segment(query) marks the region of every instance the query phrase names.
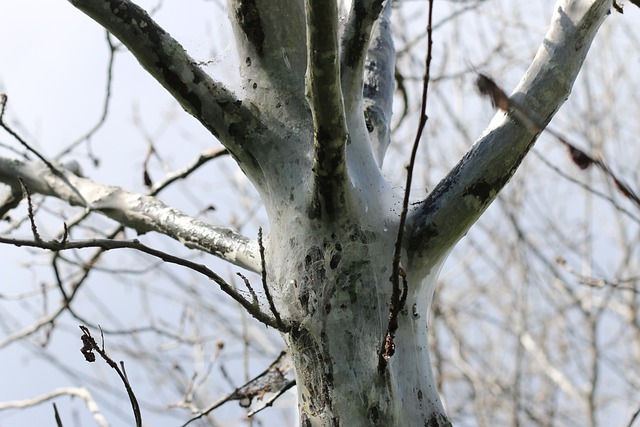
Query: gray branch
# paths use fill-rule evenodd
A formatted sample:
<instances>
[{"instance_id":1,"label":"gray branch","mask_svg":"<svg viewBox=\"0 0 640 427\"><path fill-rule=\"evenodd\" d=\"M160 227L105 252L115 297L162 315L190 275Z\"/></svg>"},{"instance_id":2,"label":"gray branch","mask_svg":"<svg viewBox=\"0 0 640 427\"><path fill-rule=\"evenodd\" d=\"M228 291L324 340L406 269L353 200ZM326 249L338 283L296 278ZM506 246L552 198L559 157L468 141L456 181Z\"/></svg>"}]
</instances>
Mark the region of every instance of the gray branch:
<instances>
[{"instance_id":1,"label":"gray branch","mask_svg":"<svg viewBox=\"0 0 640 427\"><path fill-rule=\"evenodd\" d=\"M259 135L266 136L270 134L268 130L259 120L257 108L237 98L235 94L205 73L187 53L181 45L157 24L142 8L127 0L67 0L73 5L96 21L115 36L127 47L140 63L160 84L166 88L185 110L201 122L231 153L242 165L249 176L259 180L263 179L256 159L261 157L252 141Z\"/></svg>"},{"instance_id":2,"label":"gray branch","mask_svg":"<svg viewBox=\"0 0 640 427\"><path fill-rule=\"evenodd\" d=\"M390 143L390 134L393 98L395 83L394 75L395 69L395 51L391 31L391 0L388 0L384 9L374 27L371 36L371 41L367 55L364 73L364 86L363 90L364 100L364 113L367 129L370 135L373 153L379 167L381 167L387 149Z\"/></svg>"},{"instance_id":3,"label":"gray branch","mask_svg":"<svg viewBox=\"0 0 640 427\"><path fill-rule=\"evenodd\" d=\"M338 42L338 13L336 1L330 0L306 0L307 44L307 53L308 61L306 77L306 91L313 117L314 133L314 167L313 212L316 218L325 214L330 218L335 217L344 203L345 184L347 179L346 156L346 146L348 135L340 76L340 68Z\"/></svg>"},{"instance_id":4,"label":"gray branch","mask_svg":"<svg viewBox=\"0 0 640 427\"><path fill-rule=\"evenodd\" d=\"M156 198L132 193L115 186L104 185L85 178L79 177L68 171L61 169L60 171L77 192L55 175L44 163L33 161L27 162L0 157L0 181L14 188L20 177L30 192L55 197L75 206L81 206L101 213L125 226L142 233L153 231L164 234L181 242L187 247L204 251L243 268L259 273L261 267L257 242L249 239L227 228L213 226L190 216L176 209L170 207Z\"/></svg>"},{"instance_id":5,"label":"gray branch","mask_svg":"<svg viewBox=\"0 0 640 427\"><path fill-rule=\"evenodd\" d=\"M457 165L438 185L410 216L408 224L408 250L414 264L428 268L442 260L453 246L468 230L494 199L511 177L538 136L536 132L510 115L498 112L481 137ZM568 0L560 2L549 29L537 54L512 96L513 100L536 115L546 124L567 98L597 30L610 10L611 0L579 1Z\"/></svg>"},{"instance_id":6,"label":"gray branch","mask_svg":"<svg viewBox=\"0 0 640 427\"><path fill-rule=\"evenodd\" d=\"M306 103L304 96L304 74L306 67L306 38L304 0L228 0L229 18L233 26L240 63L241 72L244 80L247 97L271 108L278 104L296 117L300 113L309 113L303 108Z\"/></svg>"}]
</instances>

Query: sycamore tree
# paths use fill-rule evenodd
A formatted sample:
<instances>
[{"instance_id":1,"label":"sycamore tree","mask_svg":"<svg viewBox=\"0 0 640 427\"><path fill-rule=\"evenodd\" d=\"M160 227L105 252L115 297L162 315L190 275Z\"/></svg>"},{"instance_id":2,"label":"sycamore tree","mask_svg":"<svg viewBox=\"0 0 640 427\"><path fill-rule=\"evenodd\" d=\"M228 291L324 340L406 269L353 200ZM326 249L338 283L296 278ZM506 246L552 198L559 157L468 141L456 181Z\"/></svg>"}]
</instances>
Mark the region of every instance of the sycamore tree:
<instances>
[{"instance_id":1,"label":"sycamore tree","mask_svg":"<svg viewBox=\"0 0 640 427\"><path fill-rule=\"evenodd\" d=\"M434 290L442 265L455 246L501 192L558 109L568 97L600 25L618 4L609 0L559 0L536 55L509 97L492 79L481 74L476 82L480 93L488 95L499 110L469 150L426 197L410 204L411 175L426 116L432 46L432 1L427 2L426 45L422 100L405 189L399 192L381 171L391 142L394 93L402 81L397 72L391 1L361 0L342 2L315 0L228 0L227 9L243 85L238 90L214 77L141 7L127 0L70 0L71 4L119 40L157 82L224 147L224 151L206 154L183 171L155 184L145 172L149 192L139 194L83 176L77 165L42 155L5 118L12 105L5 95L2 100L2 126L25 150L26 154L0 157L0 179L9 190L0 211L4 216L26 205L32 238L3 237L3 243L53 250L59 308L41 319L37 328L54 324L60 313L74 313L74 303L90 270L104 251L123 248L136 250L169 264L177 264L202 274L258 321L282 334L295 372L299 424L303 426L450 425L430 363L429 322ZM155 197L163 189L215 157L229 154L257 191L266 212L269 226L253 235L185 213ZM152 232L163 234L191 248L257 274L234 285L200 261L192 261L151 247L140 239L123 237L125 228L142 235ZM37 225L38 194L82 208L74 218L65 218L64 230L53 239L40 233ZM63 279L56 268L57 258L74 249L99 249L84 265L85 276ZM73 239L73 231L88 215L105 215L120 225L100 239ZM230 399L249 399L268 391L286 390L294 381L269 377L283 363L278 359L263 377L271 389L261 383L238 389ZM88 361L102 356L114 364L100 344L98 325L83 326L83 354ZM139 426L142 414L126 374L120 368ZM576 164L600 164L583 152L572 151ZM206 405L189 407L197 418L206 413ZM627 197L634 194L624 185L617 185Z\"/></svg>"}]
</instances>

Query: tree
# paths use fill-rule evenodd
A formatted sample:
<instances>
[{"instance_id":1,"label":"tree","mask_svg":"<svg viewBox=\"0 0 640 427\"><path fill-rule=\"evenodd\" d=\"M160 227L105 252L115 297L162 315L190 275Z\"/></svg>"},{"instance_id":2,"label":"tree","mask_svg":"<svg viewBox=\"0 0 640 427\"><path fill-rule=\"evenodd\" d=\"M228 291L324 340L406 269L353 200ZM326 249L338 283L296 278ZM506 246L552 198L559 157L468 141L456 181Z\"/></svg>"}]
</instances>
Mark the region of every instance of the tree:
<instances>
[{"instance_id":1,"label":"tree","mask_svg":"<svg viewBox=\"0 0 640 427\"><path fill-rule=\"evenodd\" d=\"M105 215L142 234L153 230L251 271L262 274L265 304L243 294L206 268L170 257L135 241L75 242L65 235L56 241L42 241L36 233L32 242L5 242L29 244L58 251L91 246L102 248L133 247L169 262L180 263L208 275L257 319L281 332L294 359L301 425L391 425L402 424L445 425L447 421L429 365L428 320L433 291L439 271L448 254L508 182L542 130L521 117L522 111L531 113L546 125L567 97L598 28L612 6L611 1L561 1L538 54L512 95L507 114L499 113L473 147L427 197L409 209L380 171L390 139L394 62L389 22L392 5L379 1L355 1L341 13L334 2L250 1L231 2L229 7L243 79L241 96L214 79L139 7L127 1L74 0L70 2L100 24L123 43L154 78L227 149L258 191L269 216L269 236L256 241L230 230L199 221L168 206L157 199L98 184L52 162L2 159L0 176L11 188L13 196L3 213L16 207L26 193L52 196ZM61 289L64 300L70 302L75 296Z\"/></svg>"}]
</instances>

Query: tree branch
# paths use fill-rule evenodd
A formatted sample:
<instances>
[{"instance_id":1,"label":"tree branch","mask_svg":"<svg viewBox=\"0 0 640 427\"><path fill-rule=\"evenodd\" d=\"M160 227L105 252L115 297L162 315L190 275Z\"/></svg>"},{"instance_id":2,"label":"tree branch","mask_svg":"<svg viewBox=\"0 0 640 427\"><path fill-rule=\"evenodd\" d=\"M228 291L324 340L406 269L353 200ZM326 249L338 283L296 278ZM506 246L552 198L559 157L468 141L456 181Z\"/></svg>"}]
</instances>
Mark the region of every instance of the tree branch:
<instances>
[{"instance_id":1,"label":"tree branch","mask_svg":"<svg viewBox=\"0 0 640 427\"><path fill-rule=\"evenodd\" d=\"M306 57L304 4L303 0L231 0L229 4L229 18L233 25L242 74L245 80L247 95L253 99L265 97L274 105L279 101L286 109L289 98L293 101L290 112L300 114L300 106L305 104L304 95L304 74L306 66ZM257 83L255 89L251 83ZM273 93L275 88L277 95Z\"/></svg>"},{"instance_id":2,"label":"tree branch","mask_svg":"<svg viewBox=\"0 0 640 427\"><path fill-rule=\"evenodd\" d=\"M408 246L411 263L428 269L440 262L454 245L468 230L494 199L511 177L539 135L509 115L499 112L480 138L471 149L410 216L408 224ZM573 1L566 0L558 7L544 41L530 67L514 92L513 99L529 111L533 112L546 124L566 99L581 67L595 34L609 11L611 0Z\"/></svg>"},{"instance_id":3,"label":"tree branch","mask_svg":"<svg viewBox=\"0 0 640 427\"><path fill-rule=\"evenodd\" d=\"M261 268L257 243L227 228L218 227L199 221L151 196L145 196L129 192L118 187L99 184L91 180L79 177L65 170L58 170L73 187L64 182L45 165L37 162L29 162L0 158L0 180L14 188L18 184L18 176L22 179L31 192L62 199L72 205L87 207L84 200L88 203L92 211L98 211L125 226L133 229L140 233L155 231L176 239L188 247L204 251L243 268L259 273Z\"/></svg>"},{"instance_id":4,"label":"tree branch","mask_svg":"<svg viewBox=\"0 0 640 427\"><path fill-rule=\"evenodd\" d=\"M306 0L307 36L307 50L308 60L306 76L306 91L312 111L314 130L314 181L312 214L316 217L321 217L324 213L330 219L336 216L338 211L344 204L344 193L347 176L345 151L348 135L340 78L340 67L338 55L337 25L338 21L337 6L336 1L316 0Z\"/></svg>"},{"instance_id":5,"label":"tree branch","mask_svg":"<svg viewBox=\"0 0 640 427\"><path fill-rule=\"evenodd\" d=\"M59 388L31 399L15 401L0 402L0 411L11 409L22 409L27 408L41 404L61 396L77 397L81 399L92 415L93 419L99 427L108 427L109 424L102 414L99 407L88 390L84 388L70 387Z\"/></svg>"},{"instance_id":6,"label":"tree branch","mask_svg":"<svg viewBox=\"0 0 640 427\"><path fill-rule=\"evenodd\" d=\"M0 236L0 244L9 244L17 246L34 247L58 252L58 251L96 247L105 251L116 249L134 249L160 259L165 262L183 266L201 274L215 282L220 288L224 292L246 309L248 313L261 322L276 329L283 326L264 313L250 301L246 299L232 286L214 272L205 266L158 250L145 245L136 239L129 241L121 240L99 239L67 241L40 241L6 238ZM34 331L45 322L40 320L37 325L21 333L27 335L30 331ZM57 312L47 317L53 319ZM65 309L66 305L61 307L59 311ZM7 343L13 340L10 336L11 340L7 339Z\"/></svg>"},{"instance_id":7,"label":"tree branch","mask_svg":"<svg viewBox=\"0 0 640 427\"><path fill-rule=\"evenodd\" d=\"M166 88L185 110L197 119L217 138L225 145L247 173L255 178L261 178L261 171L257 163L258 153L248 151L250 145L254 151L258 148L255 144L248 144L258 135L270 135L269 130L259 121L257 109L239 99L221 83L214 80L200 68L179 43L158 25L142 8L127 0L67 0L73 5L96 21L115 36L127 47L140 63L160 84Z\"/></svg>"},{"instance_id":8,"label":"tree branch","mask_svg":"<svg viewBox=\"0 0 640 427\"><path fill-rule=\"evenodd\" d=\"M363 90L364 102L364 115L367 129L370 134L373 153L379 167L382 166L385 153L390 143L390 134L393 97L395 86L395 51L391 31L391 0L388 0L372 32L371 40L366 59L366 66L364 72L364 86Z\"/></svg>"}]
</instances>

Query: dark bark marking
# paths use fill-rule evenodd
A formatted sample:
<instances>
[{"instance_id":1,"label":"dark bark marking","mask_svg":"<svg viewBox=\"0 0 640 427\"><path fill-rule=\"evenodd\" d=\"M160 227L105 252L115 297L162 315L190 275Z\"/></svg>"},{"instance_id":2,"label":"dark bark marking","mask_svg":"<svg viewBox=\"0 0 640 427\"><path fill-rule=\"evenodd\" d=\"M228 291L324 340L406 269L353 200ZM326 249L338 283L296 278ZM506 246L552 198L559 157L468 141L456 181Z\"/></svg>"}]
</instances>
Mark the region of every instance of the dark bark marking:
<instances>
[{"instance_id":1,"label":"dark bark marking","mask_svg":"<svg viewBox=\"0 0 640 427\"><path fill-rule=\"evenodd\" d=\"M379 409L377 405L374 405L368 409L368 418L374 425L378 423L380 419L380 413Z\"/></svg>"},{"instance_id":2,"label":"dark bark marking","mask_svg":"<svg viewBox=\"0 0 640 427\"><path fill-rule=\"evenodd\" d=\"M368 22L376 20L382 10L383 5L383 1L377 1L372 4L371 10L368 11L360 1L356 1L353 6L354 18L356 25L354 29L358 36L354 43L350 45L351 49L345 53L346 61L345 60L346 65L352 68L355 68L360 60L362 55L366 55L364 47L369 40L371 34L363 32L363 26Z\"/></svg>"},{"instance_id":3,"label":"dark bark marking","mask_svg":"<svg viewBox=\"0 0 640 427\"><path fill-rule=\"evenodd\" d=\"M264 48L265 36L259 11L255 0L241 0L236 12L236 16L241 28L254 47L258 55L262 57L264 53Z\"/></svg>"},{"instance_id":4,"label":"dark bark marking","mask_svg":"<svg viewBox=\"0 0 640 427\"><path fill-rule=\"evenodd\" d=\"M424 425L426 427L447 427L447 426L451 427L452 425L451 423L445 415L439 413L435 413Z\"/></svg>"},{"instance_id":5,"label":"dark bark marking","mask_svg":"<svg viewBox=\"0 0 640 427\"><path fill-rule=\"evenodd\" d=\"M371 108L370 107L366 107L364 113L364 115L366 127L369 133L372 133L375 129L373 124L373 120Z\"/></svg>"},{"instance_id":6,"label":"dark bark marking","mask_svg":"<svg viewBox=\"0 0 640 427\"><path fill-rule=\"evenodd\" d=\"M482 205L491 198L491 192L493 187L485 181L477 182L469 186L464 188L463 196L470 195L477 197Z\"/></svg>"},{"instance_id":7,"label":"dark bark marking","mask_svg":"<svg viewBox=\"0 0 640 427\"><path fill-rule=\"evenodd\" d=\"M363 55L364 46L367 40L362 31L362 27L367 17L367 12L362 3L362 2L355 1L353 10L355 14L354 18L357 23L355 30L358 36L350 51L346 52L346 65L352 68L356 67L359 61L361 53Z\"/></svg>"}]
</instances>

